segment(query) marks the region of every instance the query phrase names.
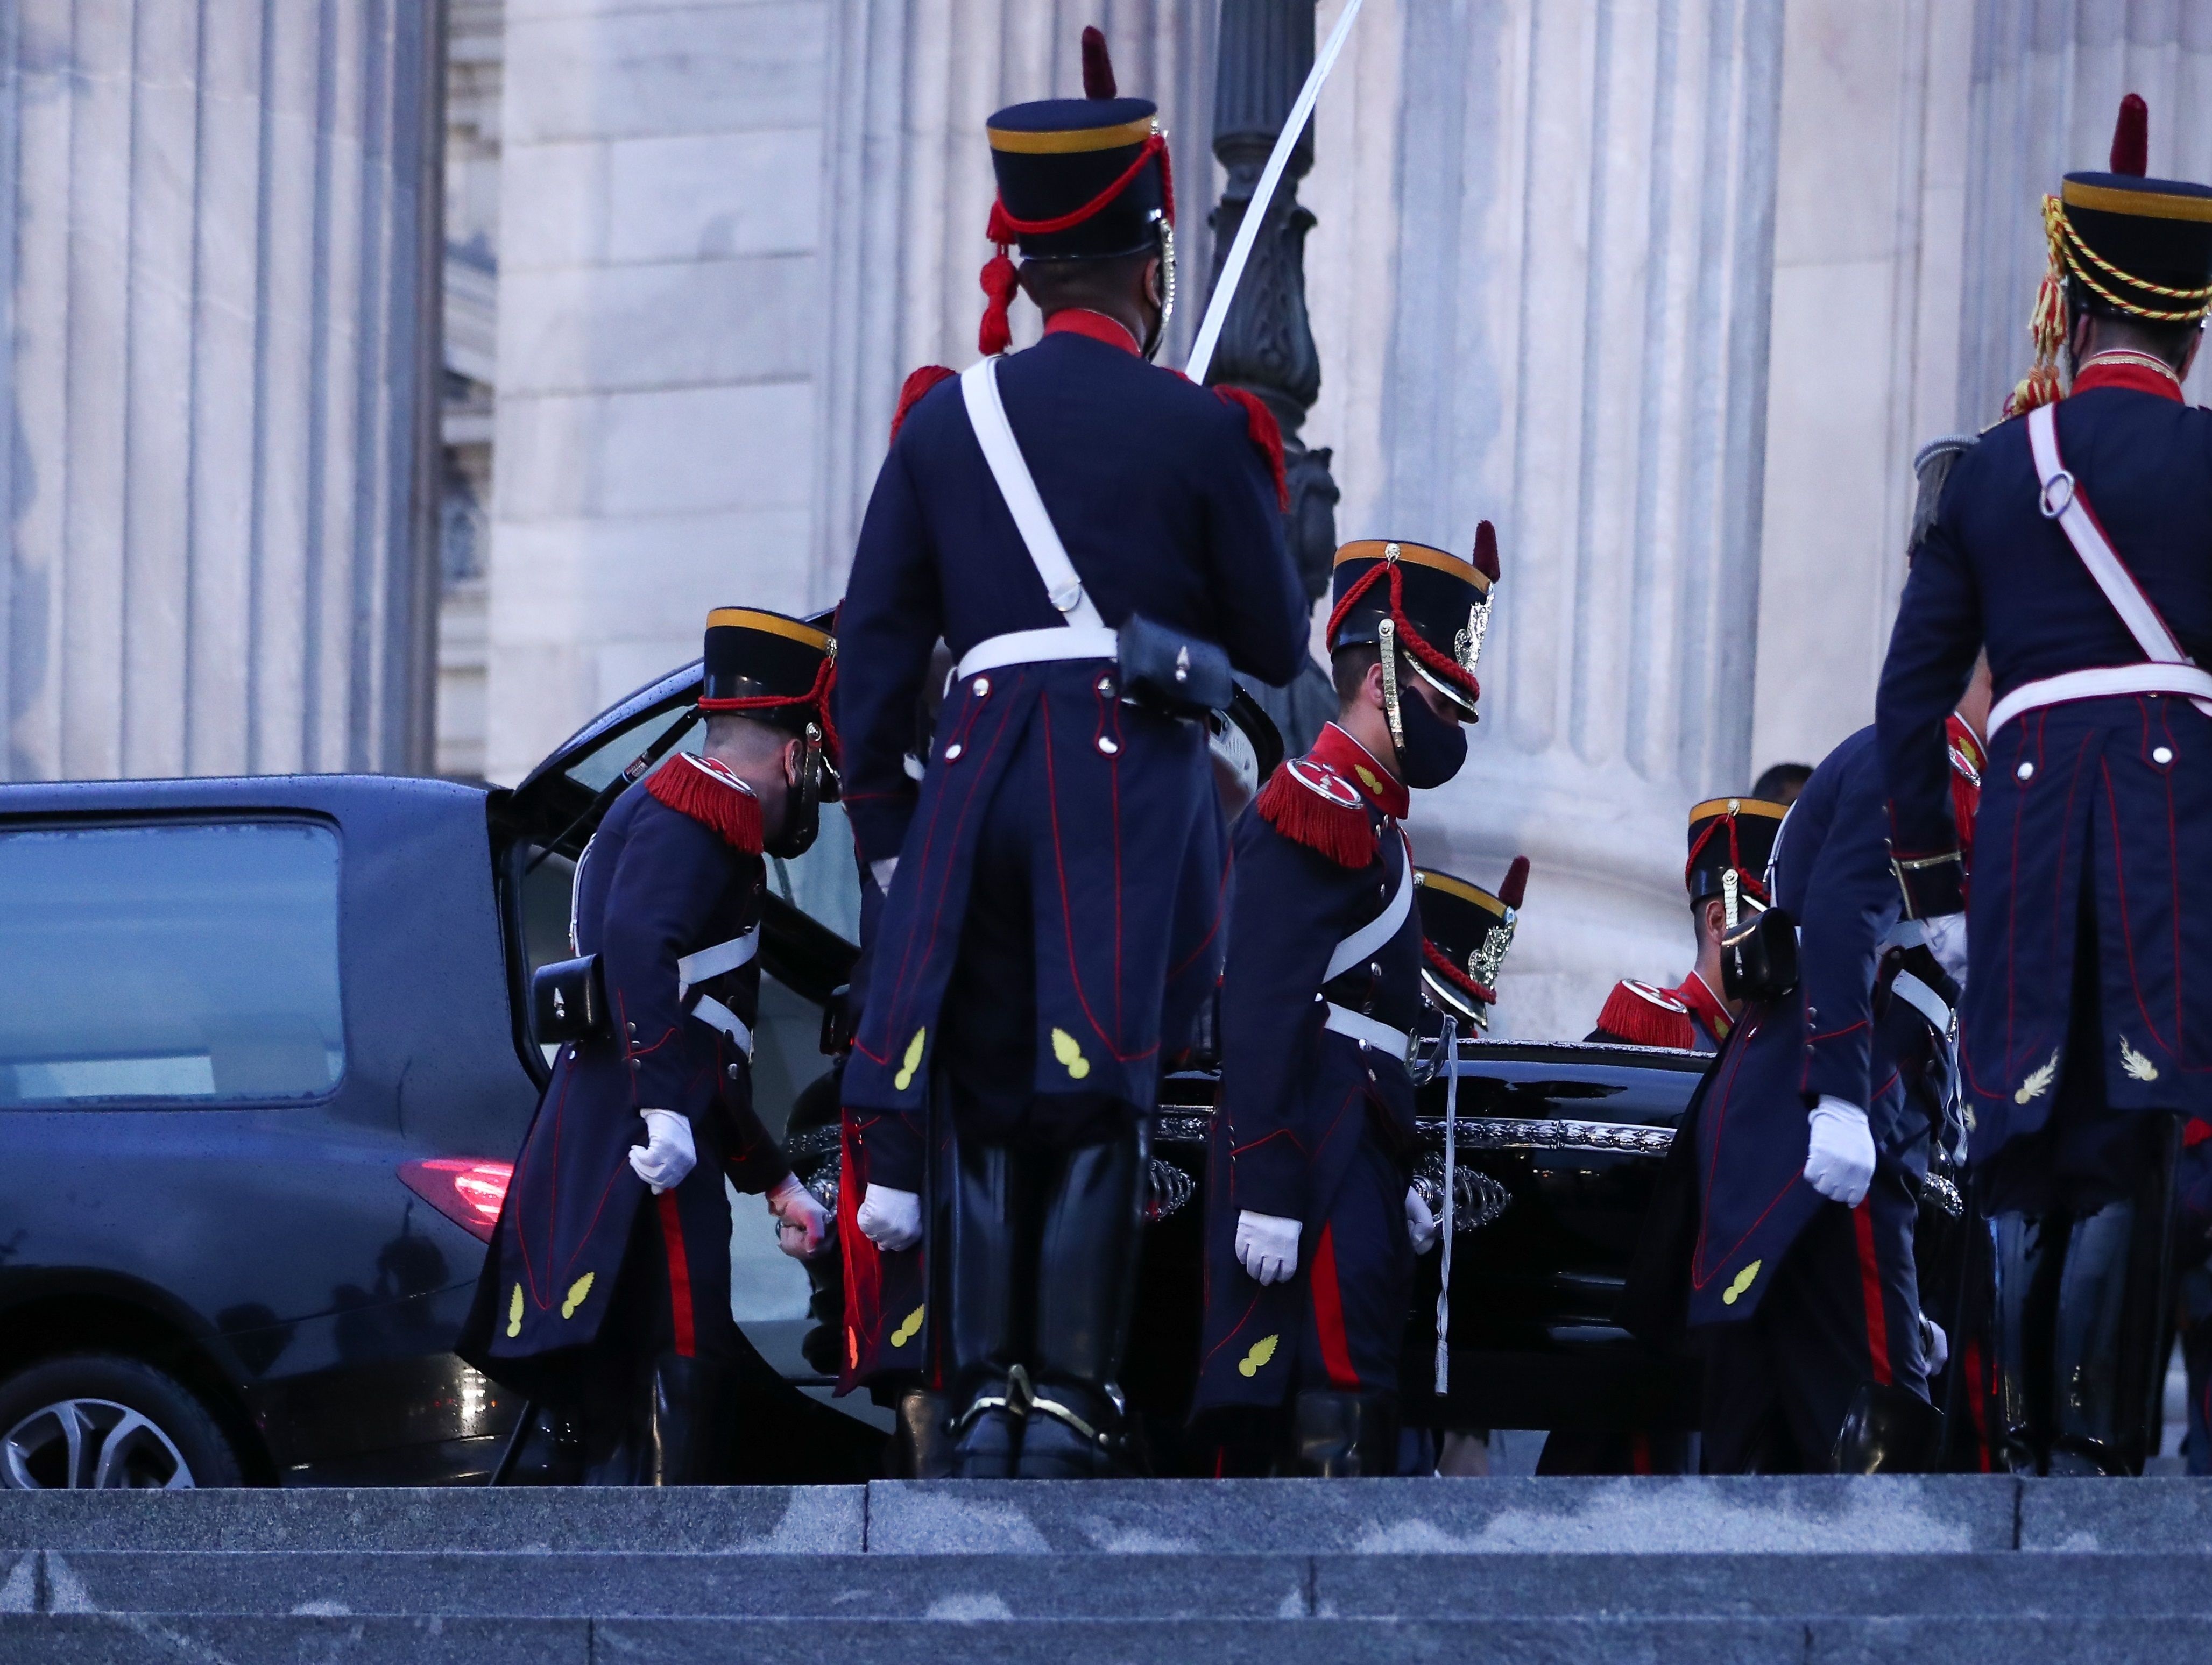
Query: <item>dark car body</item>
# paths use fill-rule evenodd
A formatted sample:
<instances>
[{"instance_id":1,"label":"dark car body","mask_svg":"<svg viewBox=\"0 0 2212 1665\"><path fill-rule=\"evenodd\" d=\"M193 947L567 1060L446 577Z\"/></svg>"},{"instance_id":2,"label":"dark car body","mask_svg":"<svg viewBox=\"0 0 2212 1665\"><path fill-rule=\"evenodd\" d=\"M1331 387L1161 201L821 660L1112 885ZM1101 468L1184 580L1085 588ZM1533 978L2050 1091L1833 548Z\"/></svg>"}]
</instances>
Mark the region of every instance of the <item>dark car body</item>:
<instances>
[{"instance_id":1,"label":"dark car body","mask_svg":"<svg viewBox=\"0 0 2212 1665\"><path fill-rule=\"evenodd\" d=\"M513 791L409 779L307 776L0 787L0 835L72 828L314 825L337 839L343 1071L327 1091L275 1102L112 1095L60 1103L0 1101L0 1382L56 1352L94 1347L148 1360L187 1385L222 1425L249 1480L422 1484L483 1478L521 1407L450 1353L482 1260L482 1229L410 1165L511 1161L546 1072L527 1026L527 980L536 966L565 957L572 865L613 798L673 748L697 744L696 664L639 691L584 726ZM1692 1401L1682 1367L1643 1355L1613 1323L1613 1307L1655 1176L1704 1060L1638 1048L1472 1042L1458 1061L1462 1198L1478 1222L1456 1240L1450 1394L1430 1419L1455 1427L1629 1427L1677 1419ZM834 1182L836 1095L819 1044L822 1012L851 973L859 908L848 836L834 809L805 858L771 862L755 1087L762 1117L819 1190ZM1194 1372L1199 1307L1198 1206L1212 1079L1201 1069L1169 1079L1127 1388L1168 1469ZM835 1258L806 1271L775 1254L766 1216L741 1206L732 1252L738 1322L793 1393L825 1401L842 1298ZM1409 1329L1408 1361L1426 1369L1434 1256ZM819 1478L849 1477L850 1440L823 1454ZM1445 1081L1423 1089L1428 1133L1440 1130ZM881 1431L889 1417L855 1395L838 1406ZM806 1460L783 1453L777 1477L805 1478Z\"/></svg>"}]
</instances>

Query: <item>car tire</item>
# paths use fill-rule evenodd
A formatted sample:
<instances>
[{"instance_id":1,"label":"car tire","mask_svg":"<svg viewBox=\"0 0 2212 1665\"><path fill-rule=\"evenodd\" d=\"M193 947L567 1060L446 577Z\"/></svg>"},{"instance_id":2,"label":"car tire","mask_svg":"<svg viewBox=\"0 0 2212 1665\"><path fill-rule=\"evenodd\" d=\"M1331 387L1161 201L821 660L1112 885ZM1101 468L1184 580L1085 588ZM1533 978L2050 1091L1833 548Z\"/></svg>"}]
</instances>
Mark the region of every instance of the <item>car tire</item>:
<instances>
[{"instance_id":1,"label":"car tire","mask_svg":"<svg viewBox=\"0 0 2212 1665\"><path fill-rule=\"evenodd\" d=\"M0 1382L0 1489L47 1488L174 1489L241 1486L244 1480L237 1456L207 1408L190 1390L165 1372L138 1360L114 1354L83 1353L49 1358Z\"/></svg>"}]
</instances>

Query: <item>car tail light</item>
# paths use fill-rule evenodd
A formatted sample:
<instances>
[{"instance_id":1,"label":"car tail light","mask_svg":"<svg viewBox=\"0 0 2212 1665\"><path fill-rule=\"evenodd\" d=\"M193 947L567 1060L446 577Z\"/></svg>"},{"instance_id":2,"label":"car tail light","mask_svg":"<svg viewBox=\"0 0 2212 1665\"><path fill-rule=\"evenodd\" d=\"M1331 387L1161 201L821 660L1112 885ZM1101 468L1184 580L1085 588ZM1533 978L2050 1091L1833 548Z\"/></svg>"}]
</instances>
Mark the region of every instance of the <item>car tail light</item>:
<instances>
[{"instance_id":1,"label":"car tail light","mask_svg":"<svg viewBox=\"0 0 2212 1665\"><path fill-rule=\"evenodd\" d=\"M490 1242L514 1170L513 1163L462 1158L421 1159L401 1164L398 1175L406 1185L441 1212L483 1242Z\"/></svg>"}]
</instances>

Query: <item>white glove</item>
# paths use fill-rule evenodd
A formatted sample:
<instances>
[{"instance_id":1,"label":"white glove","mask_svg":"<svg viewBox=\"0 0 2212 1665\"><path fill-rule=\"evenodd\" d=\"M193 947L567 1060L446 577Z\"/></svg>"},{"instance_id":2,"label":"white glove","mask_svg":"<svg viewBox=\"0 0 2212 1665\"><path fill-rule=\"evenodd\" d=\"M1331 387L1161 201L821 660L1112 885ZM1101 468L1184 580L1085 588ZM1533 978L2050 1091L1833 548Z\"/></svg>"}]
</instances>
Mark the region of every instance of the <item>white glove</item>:
<instances>
[{"instance_id":1,"label":"white glove","mask_svg":"<svg viewBox=\"0 0 2212 1665\"><path fill-rule=\"evenodd\" d=\"M1967 979L1968 960L1966 916L1963 912L1929 919L1922 922L1925 942L1944 971L1963 987Z\"/></svg>"},{"instance_id":2,"label":"white glove","mask_svg":"<svg viewBox=\"0 0 2212 1665\"><path fill-rule=\"evenodd\" d=\"M1948 1358L1948 1338L1942 1328L1923 1313L1918 1319L1923 1333L1924 1352L1926 1355L1926 1375L1932 1379L1943 1371Z\"/></svg>"},{"instance_id":3,"label":"white glove","mask_svg":"<svg viewBox=\"0 0 2212 1665\"><path fill-rule=\"evenodd\" d=\"M1236 1255L1248 1274L1263 1285L1285 1281L1294 1275L1297 1266L1297 1249L1302 1224L1297 1220L1244 1210L1239 1212L1235 1239Z\"/></svg>"},{"instance_id":4,"label":"white glove","mask_svg":"<svg viewBox=\"0 0 2212 1665\"><path fill-rule=\"evenodd\" d=\"M795 1175L791 1175L769 1191L767 1197L768 1208L777 1222L777 1247L787 1255L800 1260L811 1259L822 1251L829 1233L829 1216L821 1203Z\"/></svg>"},{"instance_id":5,"label":"white glove","mask_svg":"<svg viewBox=\"0 0 2212 1665\"><path fill-rule=\"evenodd\" d=\"M860 1231L884 1251L896 1252L909 1249L921 1240L921 1233L920 1200L917 1193L872 1184L866 1188L855 1218Z\"/></svg>"},{"instance_id":6,"label":"white glove","mask_svg":"<svg viewBox=\"0 0 2212 1665\"><path fill-rule=\"evenodd\" d=\"M1867 1115L1863 1109L1839 1098L1824 1096L1809 1115L1809 1151L1804 1173L1808 1182L1821 1196L1856 1208L1867 1194L1875 1170L1875 1153Z\"/></svg>"},{"instance_id":7,"label":"white glove","mask_svg":"<svg viewBox=\"0 0 2212 1665\"><path fill-rule=\"evenodd\" d=\"M639 1112L647 1125L647 1144L631 1147L629 1152L629 1165L657 1195L679 1184L696 1165L696 1152L691 1128L686 1115L668 1110L648 1109Z\"/></svg>"},{"instance_id":8,"label":"white glove","mask_svg":"<svg viewBox=\"0 0 2212 1665\"><path fill-rule=\"evenodd\" d=\"M1437 1218L1417 1188L1409 1187L1406 1198L1406 1216L1413 1251L1417 1255L1424 1255L1435 1246L1438 1237L1438 1225Z\"/></svg>"}]
</instances>

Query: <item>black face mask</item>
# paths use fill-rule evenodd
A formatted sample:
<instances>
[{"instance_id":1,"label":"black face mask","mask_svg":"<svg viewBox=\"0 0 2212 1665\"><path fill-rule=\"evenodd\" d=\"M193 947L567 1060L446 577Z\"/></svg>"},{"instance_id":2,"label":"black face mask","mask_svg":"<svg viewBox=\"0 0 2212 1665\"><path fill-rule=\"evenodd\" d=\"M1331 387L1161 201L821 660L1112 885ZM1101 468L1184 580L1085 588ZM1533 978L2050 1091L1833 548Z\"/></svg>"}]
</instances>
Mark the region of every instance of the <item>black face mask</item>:
<instances>
[{"instance_id":1,"label":"black face mask","mask_svg":"<svg viewBox=\"0 0 2212 1665\"><path fill-rule=\"evenodd\" d=\"M1437 715L1424 698L1407 687L1400 699L1402 738L1399 747L1399 759L1404 784L1414 789L1429 789L1445 784L1459 772L1467 757L1468 743L1464 726Z\"/></svg>"},{"instance_id":2,"label":"black face mask","mask_svg":"<svg viewBox=\"0 0 2212 1665\"><path fill-rule=\"evenodd\" d=\"M819 832L820 810L826 765L816 732L811 726L800 750L797 777L787 790L783 824L776 838L764 842L765 853L783 859L793 859L805 854L812 845Z\"/></svg>"}]
</instances>

